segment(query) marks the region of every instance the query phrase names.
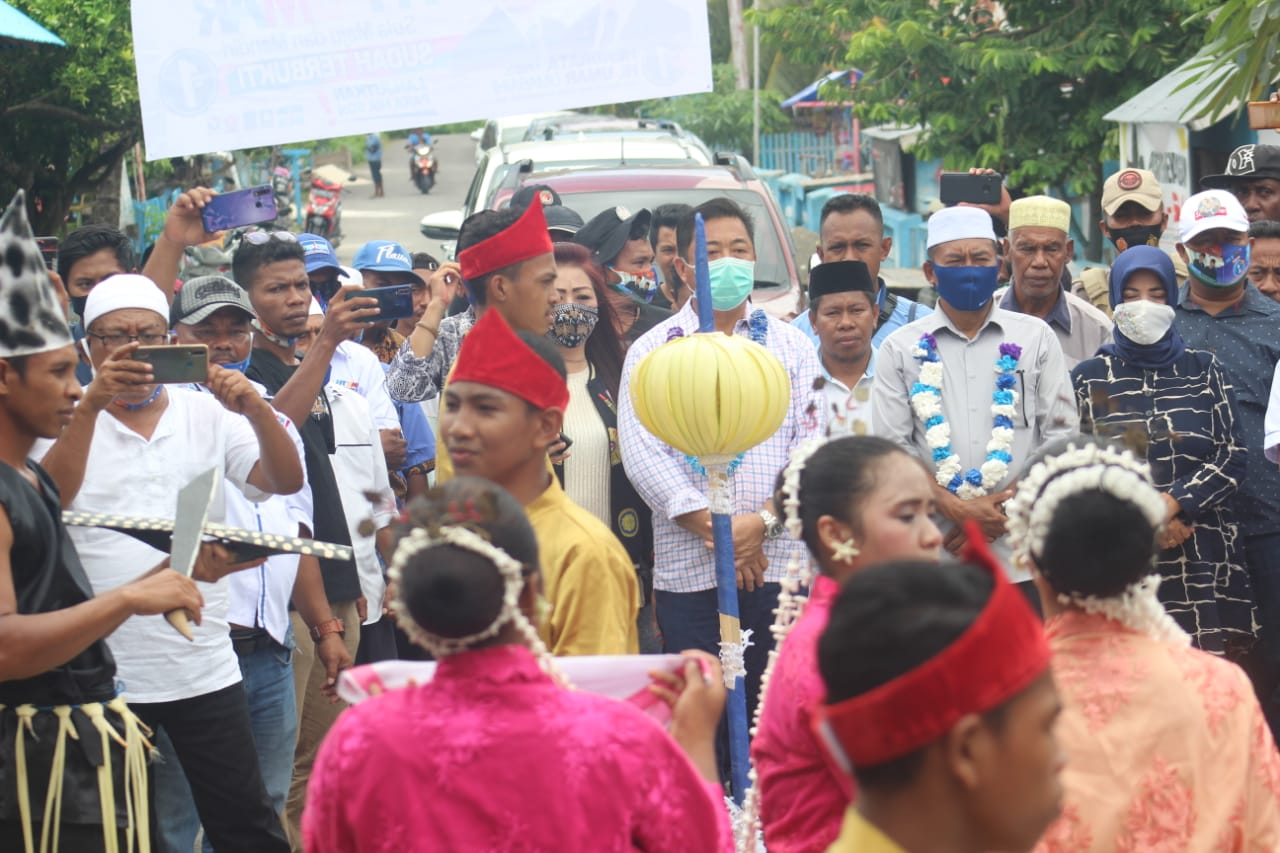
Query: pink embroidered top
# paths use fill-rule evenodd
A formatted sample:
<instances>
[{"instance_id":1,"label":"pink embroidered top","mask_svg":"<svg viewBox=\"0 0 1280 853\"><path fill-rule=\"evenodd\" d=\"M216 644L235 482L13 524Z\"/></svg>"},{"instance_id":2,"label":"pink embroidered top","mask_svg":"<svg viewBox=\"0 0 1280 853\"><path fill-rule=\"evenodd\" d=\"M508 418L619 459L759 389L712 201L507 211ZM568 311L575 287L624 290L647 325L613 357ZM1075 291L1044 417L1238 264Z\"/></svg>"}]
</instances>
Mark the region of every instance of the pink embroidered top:
<instances>
[{"instance_id":1,"label":"pink embroidered top","mask_svg":"<svg viewBox=\"0 0 1280 853\"><path fill-rule=\"evenodd\" d=\"M837 839L846 809L854 797L853 780L833 763L811 729L811 710L826 695L816 662L818 639L825 628L839 586L831 577L817 576L812 585L809 600L782 645L768 685L764 708L751 751L760 790L760 816L767 848L772 853L824 850Z\"/></svg>"},{"instance_id":2,"label":"pink embroidered top","mask_svg":"<svg viewBox=\"0 0 1280 853\"><path fill-rule=\"evenodd\" d=\"M303 820L304 843L308 853L411 853L415 851L733 851L733 839L719 786L707 783L660 725L632 705L555 685L526 648L508 645L460 653L442 660L430 684L389 691L345 710L323 741L312 773Z\"/></svg>"},{"instance_id":3,"label":"pink embroidered top","mask_svg":"<svg viewBox=\"0 0 1280 853\"><path fill-rule=\"evenodd\" d=\"M1051 619L1046 628L1053 654L1052 669L1065 707L1056 732L1066 755L1064 812L1042 839L1035 853L1133 853L1158 851L1238 853L1280 850L1280 758L1249 681L1236 665L1183 644L1176 645L1131 631L1104 616L1070 612Z\"/></svg>"}]
</instances>

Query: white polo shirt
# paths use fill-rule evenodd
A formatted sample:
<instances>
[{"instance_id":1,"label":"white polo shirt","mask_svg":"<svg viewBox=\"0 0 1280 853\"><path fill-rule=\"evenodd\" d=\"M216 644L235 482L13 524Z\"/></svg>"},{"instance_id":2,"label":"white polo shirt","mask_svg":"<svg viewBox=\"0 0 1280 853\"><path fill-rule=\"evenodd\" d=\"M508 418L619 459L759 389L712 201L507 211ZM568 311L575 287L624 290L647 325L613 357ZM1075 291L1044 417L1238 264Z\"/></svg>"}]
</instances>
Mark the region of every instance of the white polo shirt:
<instances>
[{"instance_id":1,"label":"white polo shirt","mask_svg":"<svg viewBox=\"0 0 1280 853\"><path fill-rule=\"evenodd\" d=\"M259 458L258 439L246 419L228 411L212 396L169 385L168 404L150 440L129 429L106 410L98 416L81 489L69 508L76 511L174 519L179 489L210 466L220 466L226 479L255 500L269 496L249 484L246 479ZM131 703L164 702L201 696L240 682L241 672L228 635L229 580L225 577L215 584L197 583L204 598L201 626L192 625L194 641L187 641L159 615L130 617L106 639L117 663L117 676L123 696ZM125 534L100 528L70 527L69 532L97 596L138 578L168 556ZM223 485L211 505L209 520L222 522L226 517ZM52 442L43 442L31 455L42 458Z\"/></svg>"},{"instance_id":2,"label":"white polo shirt","mask_svg":"<svg viewBox=\"0 0 1280 853\"><path fill-rule=\"evenodd\" d=\"M331 361L328 382L353 390L367 400L377 429L400 429L400 421L386 386L385 372L381 362L369 349L353 341L344 341L339 344Z\"/></svg>"},{"instance_id":3,"label":"white polo shirt","mask_svg":"<svg viewBox=\"0 0 1280 853\"><path fill-rule=\"evenodd\" d=\"M381 618L386 586L374 536L363 535L359 529L363 520L372 518L377 529L388 526L395 516L395 500L389 484L380 436L371 416L369 403L364 397L332 381L325 389L333 418L336 449L331 461L348 526L363 595L367 601L367 624L373 624ZM375 506L366 496L373 492L380 497Z\"/></svg>"},{"instance_id":4,"label":"white polo shirt","mask_svg":"<svg viewBox=\"0 0 1280 853\"><path fill-rule=\"evenodd\" d=\"M285 645L290 622L289 608L300 559L296 554L274 554L259 566L233 573L227 579L230 588L228 622L233 625L264 628L279 644ZM226 488L226 523L234 527L294 537L299 535L299 524L310 530L314 529L312 491L304 476L304 487L297 492L286 496L275 495L262 502L251 501L237 488ZM282 413L276 411L277 420L286 428L302 462L304 452L301 439L292 421ZM199 393L211 394L204 385L181 386ZM261 396L267 396L265 387L249 379Z\"/></svg>"}]
</instances>

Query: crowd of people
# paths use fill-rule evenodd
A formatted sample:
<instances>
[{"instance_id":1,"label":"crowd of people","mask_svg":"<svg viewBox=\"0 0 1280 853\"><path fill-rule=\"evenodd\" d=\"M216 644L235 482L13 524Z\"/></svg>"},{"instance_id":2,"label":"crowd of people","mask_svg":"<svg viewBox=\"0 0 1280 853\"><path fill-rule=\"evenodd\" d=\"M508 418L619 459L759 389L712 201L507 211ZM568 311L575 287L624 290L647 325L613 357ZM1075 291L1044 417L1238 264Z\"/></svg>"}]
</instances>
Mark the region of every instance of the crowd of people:
<instances>
[{"instance_id":1,"label":"crowd of people","mask_svg":"<svg viewBox=\"0 0 1280 853\"><path fill-rule=\"evenodd\" d=\"M127 236L99 225L72 230L47 270L18 194L0 222L0 849L19 851L582 850L957 851L1276 851L1280 835L1280 329L1280 147L1248 145L1169 219L1156 175L1126 167L1104 183L1101 229L1118 251L1113 266L1072 278L1072 207L1046 195L942 208L929 217L924 275L937 298L932 308L890 291L879 272L892 247L874 198L838 194L824 206L805 310L789 322L754 304L755 222L730 198L635 211L613 206L587 221L538 185L464 221L452 262L381 240L360 246L348 268L323 237L260 228L211 235L200 220L211 189L181 194L140 271ZM714 334L743 336L774 355L789 376L790 398L779 430L729 463L733 547L754 780L743 807L731 806L721 628L706 466L655 436L638 417L630 380L648 353L698 329L697 234L704 237ZM213 469L210 521L294 545L250 553L206 536L190 569L176 563L188 485ZM572 689L565 659L661 653L641 702ZM398 659L436 661L431 679L347 705L336 694L344 669ZM157 376L156 349L175 344L207 352L207 372L179 381ZM191 274L183 250L221 238L234 250L229 275ZM387 318L366 287L409 287L412 316ZM129 534L121 518L174 538ZM1159 244L1168 226L1177 229L1173 255Z\"/></svg>"}]
</instances>

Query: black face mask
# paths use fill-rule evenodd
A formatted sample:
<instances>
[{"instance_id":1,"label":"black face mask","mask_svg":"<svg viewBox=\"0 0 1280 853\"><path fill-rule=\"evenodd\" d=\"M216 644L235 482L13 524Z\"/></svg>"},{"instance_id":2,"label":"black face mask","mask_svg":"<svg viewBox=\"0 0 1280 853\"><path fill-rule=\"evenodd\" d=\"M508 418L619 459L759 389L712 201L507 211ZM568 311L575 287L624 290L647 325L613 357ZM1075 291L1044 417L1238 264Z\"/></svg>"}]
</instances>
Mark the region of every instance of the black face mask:
<instances>
[{"instance_id":1,"label":"black face mask","mask_svg":"<svg viewBox=\"0 0 1280 853\"><path fill-rule=\"evenodd\" d=\"M1161 225L1141 225L1118 229L1112 229L1108 237L1119 252L1130 248L1143 245L1158 246L1162 232ZM1123 240L1124 246L1120 245Z\"/></svg>"},{"instance_id":2,"label":"black face mask","mask_svg":"<svg viewBox=\"0 0 1280 853\"><path fill-rule=\"evenodd\" d=\"M85 296L70 296L69 299L71 309L78 318L83 318L85 311L87 300L87 295Z\"/></svg>"},{"instance_id":3,"label":"black face mask","mask_svg":"<svg viewBox=\"0 0 1280 853\"><path fill-rule=\"evenodd\" d=\"M464 294L459 294L453 297L447 310L447 316L453 316L465 312L470 305L468 297Z\"/></svg>"}]
</instances>

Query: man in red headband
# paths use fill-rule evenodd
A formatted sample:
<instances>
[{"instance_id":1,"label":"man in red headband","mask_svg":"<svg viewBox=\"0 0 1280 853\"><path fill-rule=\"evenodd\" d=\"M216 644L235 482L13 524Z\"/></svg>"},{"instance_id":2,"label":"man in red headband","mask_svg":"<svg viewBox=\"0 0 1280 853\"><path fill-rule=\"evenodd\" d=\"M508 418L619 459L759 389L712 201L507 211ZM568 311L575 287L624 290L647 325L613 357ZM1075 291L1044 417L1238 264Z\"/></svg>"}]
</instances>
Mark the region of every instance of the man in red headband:
<instances>
[{"instance_id":1,"label":"man in red headband","mask_svg":"<svg viewBox=\"0 0 1280 853\"><path fill-rule=\"evenodd\" d=\"M965 563L942 565L904 561L870 568L848 579L833 607L828 626L819 643L819 668L827 689L827 702L818 709L817 723L834 759L855 777L860 792L830 853L1020 853L1031 850L1062 808L1060 773L1064 762L1053 732L1061 706L1049 669L1049 649L1040 623L987 548L980 531L973 524Z\"/></svg>"},{"instance_id":2,"label":"man in red headband","mask_svg":"<svg viewBox=\"0 0 1280 853\"><path fill-rule=\"evenodd\" d=\"M542 582L551 613L540 620L539 632L554 655L637 654L638 584L632 562L609 528L566 496L547 464L547 448L558 440L569 398L564 365L554 345L541 334L512 331L498 311L489 311L478 320L462 345L441 406L439 438L448 450L457 474L483 477L503 487L521 503L537 536Z\"/></svg>"},{"instance_id":3,"label":"man in red headband","mask_svg":"<svg viewBox=\"0 0 1280 853\"><path fill-rule=\"evenodd\" d=\"M406 403L437 398L457 357L464 337L475 323L492 306L511 328L541 335L550 327L556 272L551 243L541 203L536 200L525 209L478 212L463 223L459 236L459 270L472 305L464 313L444 318L449 298L445 278L453 274L451 265L442 266L429 283L431 294L427 310L390 364L386 384L393 398Z\"/></svg>"}]
</instances>

